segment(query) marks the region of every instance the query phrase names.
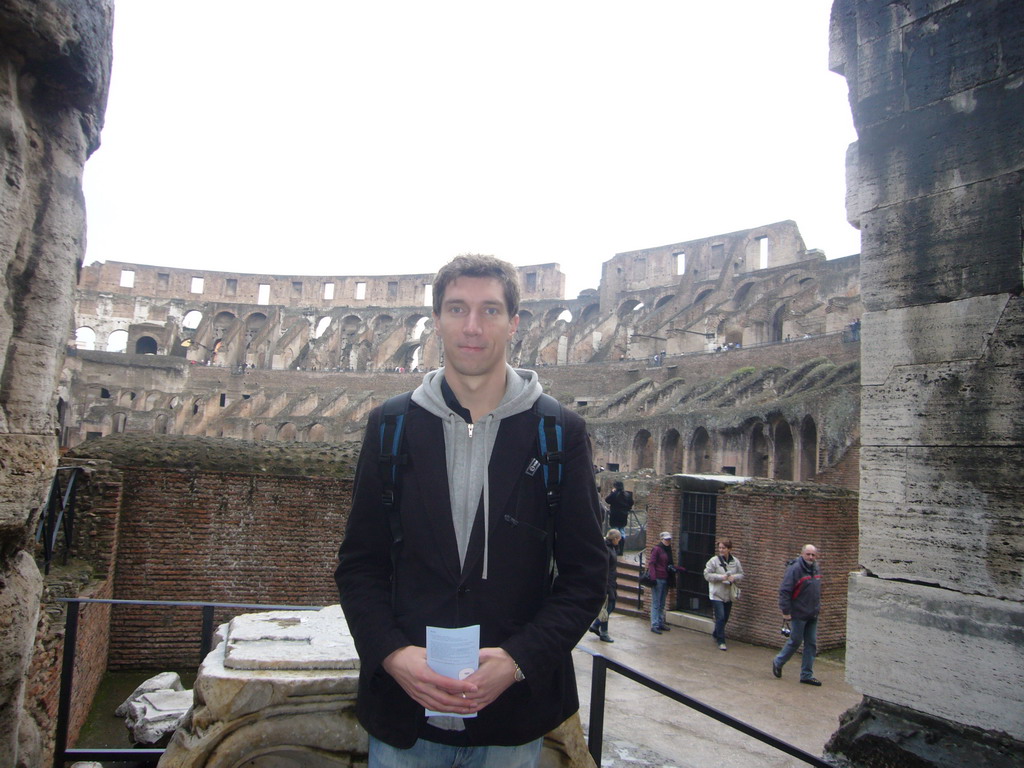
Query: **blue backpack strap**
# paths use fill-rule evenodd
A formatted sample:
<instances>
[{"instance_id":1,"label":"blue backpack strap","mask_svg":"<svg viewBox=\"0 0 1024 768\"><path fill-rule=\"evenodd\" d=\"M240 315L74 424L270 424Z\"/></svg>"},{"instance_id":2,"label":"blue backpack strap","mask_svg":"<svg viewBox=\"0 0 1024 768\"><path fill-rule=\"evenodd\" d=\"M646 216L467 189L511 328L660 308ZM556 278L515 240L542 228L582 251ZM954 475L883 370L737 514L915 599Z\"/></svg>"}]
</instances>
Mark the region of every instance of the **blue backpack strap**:
<instances>
[{"instance_id":1,"label":"blue backpack strap","mask_svg":"<svg viewBox=\"0 0 1024 768\"><path fill-rule=\"evenodd\" d=\"M393 540L391 552L393 566L397 559L398 550L402 542L402 532L397 500L398 468L407 462L407 455L401 452L404 423L411 399L412 391L390 398L383 404L379 430L379 444L378 465L382 486L381 503L387 513Z\"/></svg>"},{"instance_id":2,"label":"blue backpack strap","mask_svg":"<svg viewBox=\"0 0 1024 768\"><path fill-rule=\"evenodd\" d=\"M561 487L563 479L563 432L561 420L561 406L555 398L542 393L532 408L539 415L538 432L540 455L549 511L552 515L559 509L561 498Z\"/></svg>"}]
</instances>

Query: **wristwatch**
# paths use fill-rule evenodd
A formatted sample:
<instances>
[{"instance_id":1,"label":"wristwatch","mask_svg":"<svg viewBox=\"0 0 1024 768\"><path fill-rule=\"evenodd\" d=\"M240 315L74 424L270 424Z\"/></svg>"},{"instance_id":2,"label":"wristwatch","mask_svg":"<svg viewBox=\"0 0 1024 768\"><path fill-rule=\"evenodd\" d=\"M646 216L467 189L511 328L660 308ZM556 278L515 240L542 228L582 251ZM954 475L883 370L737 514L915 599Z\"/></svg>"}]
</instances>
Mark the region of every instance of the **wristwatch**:
<instances>
[{"instance_id":1,"label":"wristwatch","mask_svg":"<svg viewBox=\"0 0 1024 768\"><path fill-rule=\"evenodd\" d=\"M514 676L514 682L522 682L526 680L525 675L520 667L518 663L513 660L515 665Z\"/></svg>"}]
</instances>

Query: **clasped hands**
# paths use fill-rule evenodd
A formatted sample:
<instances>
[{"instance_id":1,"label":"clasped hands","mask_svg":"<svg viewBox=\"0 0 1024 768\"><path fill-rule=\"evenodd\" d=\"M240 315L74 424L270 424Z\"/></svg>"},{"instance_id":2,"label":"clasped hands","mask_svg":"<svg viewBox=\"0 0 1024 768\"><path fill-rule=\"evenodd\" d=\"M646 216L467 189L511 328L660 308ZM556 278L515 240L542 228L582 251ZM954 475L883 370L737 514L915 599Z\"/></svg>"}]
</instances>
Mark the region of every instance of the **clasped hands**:
<instances>
[{"instance_id":1,"label":"clasped hands","mask_svg":"<svg viewBox=\"0 0 1024 768\"><path fill-rule=\"evenodd\" d=\"M411 698L429 710L465 715L477 713L495 700L514 682L515 664L512 658L504 649L496 647L480 649L478 669L464 680L458 680L440 675L428 667L425 647L409 645L396 650L384 659L382 666L401 686Z\"/></svg>"}]
</instances>

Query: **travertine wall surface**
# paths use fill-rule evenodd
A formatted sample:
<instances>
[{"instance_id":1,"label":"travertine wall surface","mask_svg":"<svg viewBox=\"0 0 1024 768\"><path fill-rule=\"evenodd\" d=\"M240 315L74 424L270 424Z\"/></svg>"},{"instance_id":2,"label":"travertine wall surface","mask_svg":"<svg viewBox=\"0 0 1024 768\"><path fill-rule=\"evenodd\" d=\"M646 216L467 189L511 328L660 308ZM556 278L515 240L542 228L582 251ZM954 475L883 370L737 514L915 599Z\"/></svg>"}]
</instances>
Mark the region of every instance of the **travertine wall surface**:
<instances>
[{"instance_id":1,"label":"travertine wall surface","mask_svg":"<svg viewBox=\"0 0 1024 768\"><path fill-rule=\"evenodd\" d=\"M862 228L863 359L862 380L861 562L868 571L850 582L848 680L871 700L1018 741L1024 739L1024 660L1021 618L1024 598L1024 524L1020 491L1024 449L1024 311L1022 304L1022 183L1024 155L1024 4L1007 0L948 0L926 3L883 3L838 0L833 7L831 66L846 76L859 140L849 155L850 214ZM973 765L990 765L968 733L960 747ZM863 758L853 737L839 748L856 761ZM880 706L879 722L893 710Z\"/></svg>"},{"instance_id":2,"label":"travertine wall surface","mask_svg":"<svg viewBox=\"0 0 1024 768\"><path fill-rule=\"evenodd\" d=\"M57 459L56 385L71 325L77 268L85 249L85 217L81 189L82 172L87 156L98 147L109 80L113 5L109 0L7 0L0 9L0 306L0 493L0 765L37 765L39 738L31 719L21 717L25 675L31 658L42 583L31 552L32 535Z\"/></svg>"}]
</instances>

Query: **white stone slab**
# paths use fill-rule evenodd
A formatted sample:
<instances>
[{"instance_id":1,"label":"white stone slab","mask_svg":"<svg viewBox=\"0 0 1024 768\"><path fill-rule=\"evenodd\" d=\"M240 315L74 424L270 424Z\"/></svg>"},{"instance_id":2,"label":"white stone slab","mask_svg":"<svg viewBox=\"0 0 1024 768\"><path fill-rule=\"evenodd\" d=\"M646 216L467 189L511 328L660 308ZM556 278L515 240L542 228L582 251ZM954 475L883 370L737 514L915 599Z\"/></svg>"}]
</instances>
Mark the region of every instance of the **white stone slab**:
<instances>
[{"instance_id":1,"label":"white stone slab","mask_svg":"<svg viewBox=\"0 0 1024 768\"><path fill-rule=\"evenodd\" d=\"M339 606L335 605L316 611L273 611L239 616L228 623L223 666L228 669L263 670L358 669L359 664L355 644Z\"/></svg>"}]
</instances>

